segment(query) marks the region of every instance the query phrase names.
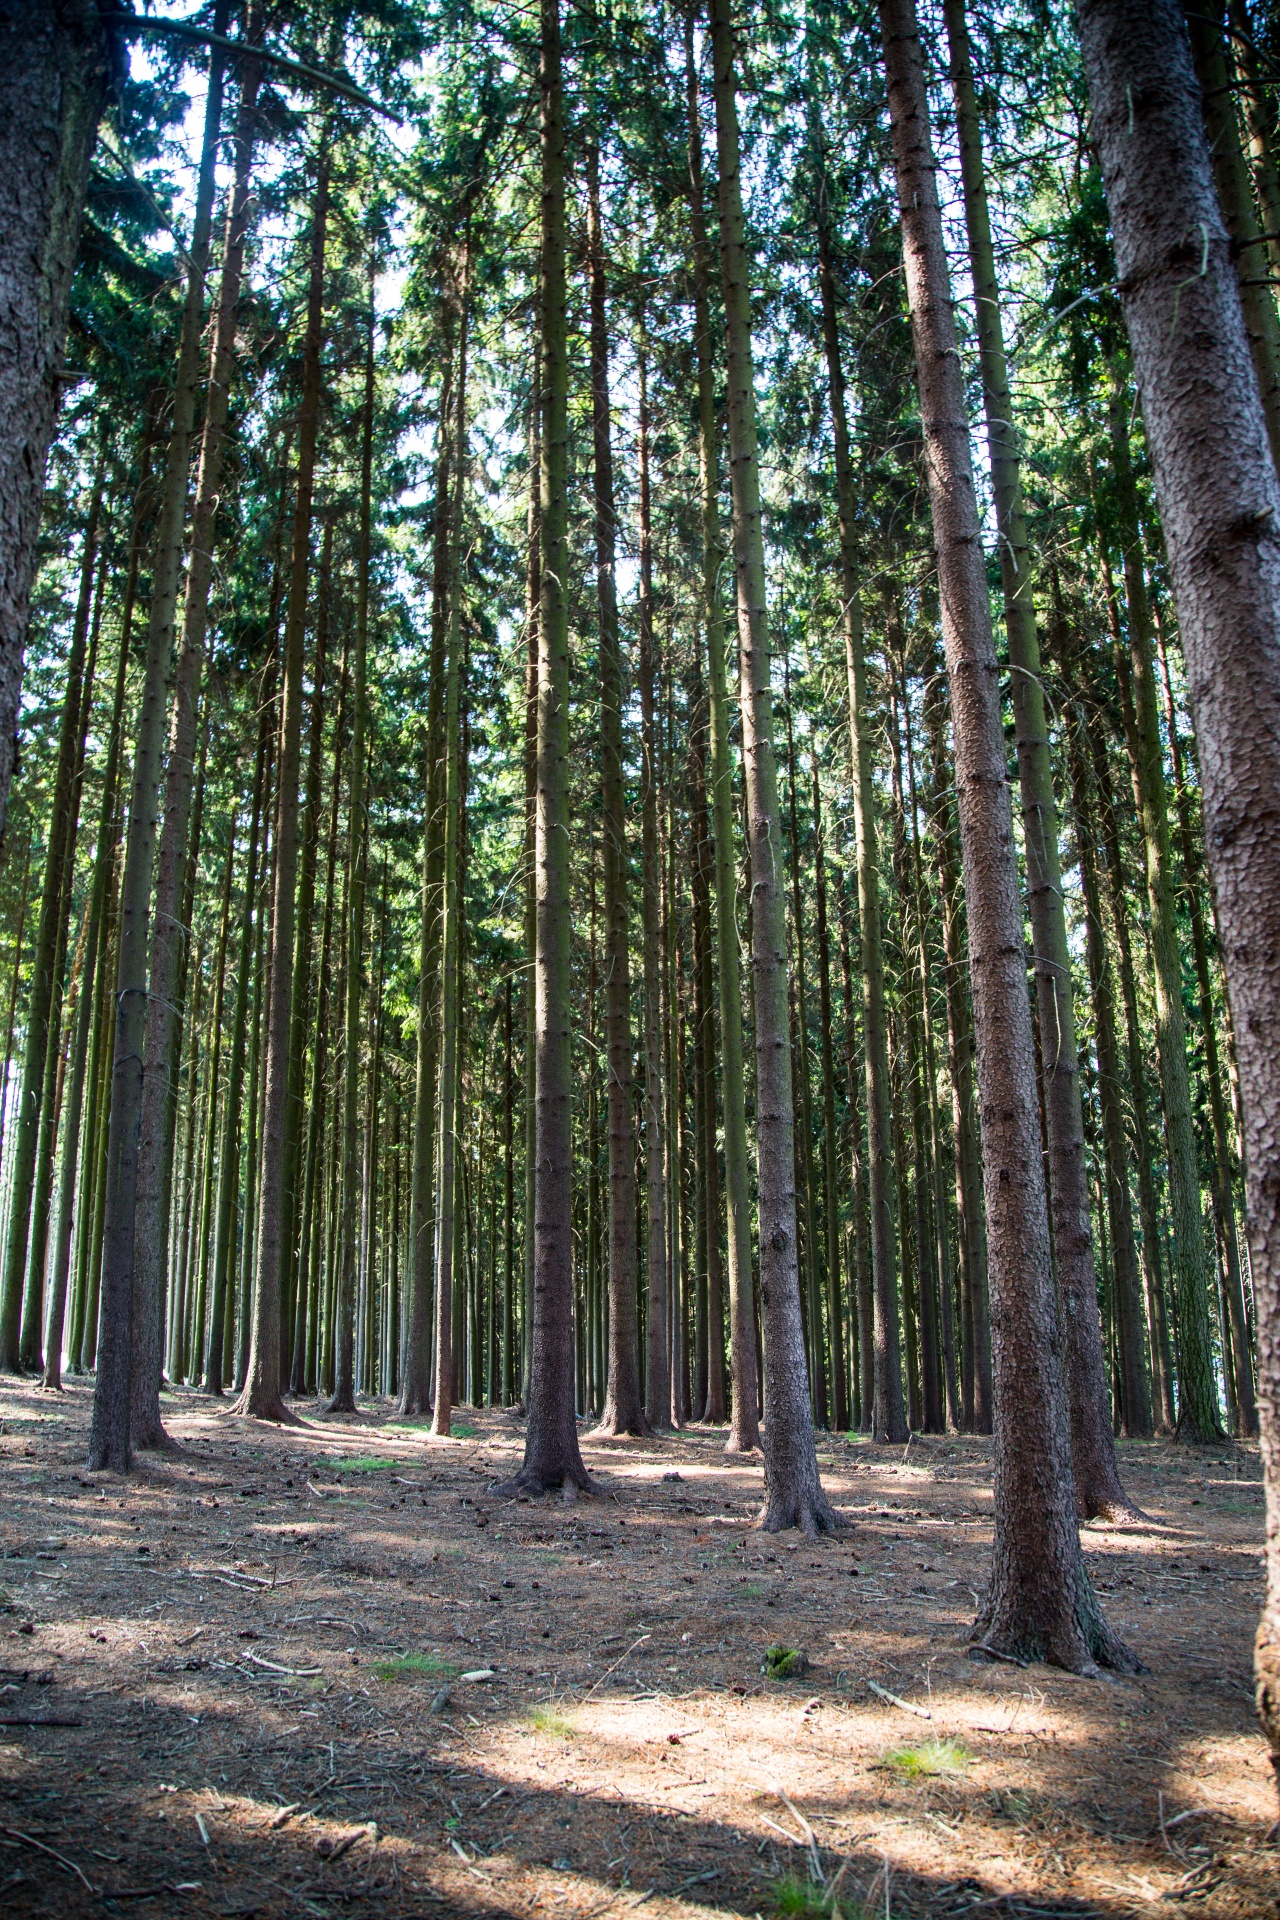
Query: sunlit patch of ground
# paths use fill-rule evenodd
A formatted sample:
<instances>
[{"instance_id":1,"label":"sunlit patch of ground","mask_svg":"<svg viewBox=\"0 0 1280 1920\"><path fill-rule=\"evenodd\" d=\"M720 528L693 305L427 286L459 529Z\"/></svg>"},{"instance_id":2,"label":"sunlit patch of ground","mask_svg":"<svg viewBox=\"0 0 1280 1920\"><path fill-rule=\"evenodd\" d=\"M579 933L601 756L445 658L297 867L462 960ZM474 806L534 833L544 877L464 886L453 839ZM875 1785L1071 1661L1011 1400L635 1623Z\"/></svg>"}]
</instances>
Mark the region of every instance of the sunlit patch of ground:
<instances>
[{"instance_id":1,"label":"sunlit patch of ground","mask_svg":"<svg viewBox=\"0 0 1280 1920\"><path fill-rule=\"evenodd\" d=\"M584 1443L598 1498L504 1503L492 1491L518 1461L522 1435L513 1416L463 1410L449 1442L380 1412L280 1431L240 1421L190 1394L165 1402L182 1454L149 1461L129 1483L83 1473L89 1392L76 1383L58 1400L9 1382L0 1396L0 1914L279 1915L687 1915L695 1913L1044 1914L1239 1916L1280 1913L1271 1776L1252 1718L1249 1661L1261 1590L1261 1504L1256 1450L1125 1447L1126 1482L1154 1524L1137 1532L1086 1529L1086 1555L1108 1614L1153 1668L1139 1681L1083 1682L1047 1670L974 1665L963 1640L985 1577L990 1528L990 1450L978 1441L820 1442L825 1480L849 1527L835 1542L757 1534L761 1465L722 1455L723 1435L699 1429L653 1443ZM761 1670L770 1645L807 1654L807 1674L773 1682Z\"/></svg>"}]
</instances>

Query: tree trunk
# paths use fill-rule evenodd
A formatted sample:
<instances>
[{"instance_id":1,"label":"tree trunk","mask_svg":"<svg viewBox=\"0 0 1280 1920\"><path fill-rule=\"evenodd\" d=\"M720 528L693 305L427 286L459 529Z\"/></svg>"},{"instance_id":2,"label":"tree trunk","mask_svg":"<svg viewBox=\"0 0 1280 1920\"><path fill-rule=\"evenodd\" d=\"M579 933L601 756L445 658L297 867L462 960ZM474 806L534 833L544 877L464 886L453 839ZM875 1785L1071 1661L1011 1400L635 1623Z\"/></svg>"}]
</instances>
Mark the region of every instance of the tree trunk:
<instances>
[{"instance_id":1,"label":"tree trunk","mask_svg":"<svg viewBox=\"0 0 1280 1920\"><path fill-rule=\"evenodd\" d=\"M4 830L15 762L22 669L48 448L61 401L68 304L91 156L113 66L112 50L101 9L90 0L27 0L0 15L0 176L6 183L0 202L0 514L0 840ZM11 1353L0 1355L0 1364L12 1365Z\"/></svg>"},{"instance_id":2,"label":"tree trunk","mask_svg":"<svg viewBox=\"0 0 1280 1920\"><path fill-rule=\"evenodd\" d=\"M182 1034L178 984L189 934L179 908L187 858L201 684L244 251L250 215L249 190L261 68L249 59L243 69L235 139L235 169L228 203L218 311L211 353L184 607L182 645L173 679L168 760L155 879L135 1207L131 1403L132 1446L152 1449L168 1445L159 1410L163 1294L168 1264L169 1191L176 1119L175 1081ZM157 542L150 624L163 629L165 648L172 648L189 480L190 443L195 417L215 174L222 110L220 65L211 76L198 187L193 253Z\"/></svg>"},{"instance_id":3,"label":"tree trunk","mask_svg":"<svg viewBox=\"0 0 1280 1920\"><path fill-rule=\"evenodd\" d=\"M856 505L840 348L831 237L825 216L817 222L820 296L834 442L841 564L842 621L847 675L863 1005L863 1029L874 1314L874 1397L869 1416L863 1411L873 1436L897 1444L909 1438L903 1399L896 1243L893 1224L895 1205L889 1098L888 1028L879 888L879 857L872 770L872 730L867 710L866 671L855 523Z\"/></svg>"},{"instance_id":4,"label":"tree trunk","mask_svg":"<svg viewBox=\"0 0 1280 1920\"><path fill-rule=\"evenodd\" d=\"M598 1428L601 1435L644 1434L649 1428L640 1388L638 1343L633 1049L630 1015L629 921L622 707L624 695L616 594L616 526L611 439L606 271L600 211L598 148L592 143L587 152L588 245L596 578L598 606L604 911L605 915L605 1012L607 1069L609 1345L606 1397Z\"/></svg>"},{"instance_id":5,"label":"tree trunk","mask_svg":"<svg viewBox=\"0 0 1280 1920\"><path fill-rule=\"evenodd\" d=\"M770 656L756 426L750 292L741 181L731 0L711 0L711 18L717 139L720 240L727 336L729 433L740 662L740 697L752 882L752 938L757 1096L757 1180L767 1416L764 1440L766 1503L761 1522L768 1532L800 1525L809 1534L834 1531L839 1523L819 1480L804 1349L797 1252L794 1133L781 820L773 739Z\"/></svg>"},{"instance_id":6,"label":"tree trunk","mask_svg":"<svg viewBox=\"0 0 1280 1920\"><path fill-rule=\"evenodd\" d=\"M1101 1663L1131 1672L1141 1666L1104 1623L1085 1570L1076 1522L1061 1338L1054 1296L1036 1097L1034 1048L995 652L929 120L915 0L881 0L880 8L895 163L952 709L980 1096L993 1314L995 1385L995 1532L991 1583L978 1630L993 1649L1084 1672Z\"/></svg>"},{"instance_id":7,"label":"tree trunk","mask_svg":"<svg viewBox=\"0 0 1280 1920\"><path fill-rule=\"evenodd\" d=\"M1117 389L1111 403L1112 449L1128 613L1127 649L1116 645L1116 663L1125 705L1125 728L1139 814L1149 903L1157 1049L1168 1151L1170 1201L1174 1235L1174 1294L1177 1320L1178 1432L1189 1440L1207 1442L1222 1436L1208 1314L1209 1291L1198 1160L1193 1126L1166 788L1155 682L1152 621L1145 577L1123 397Z\"/></svg>"},{"instance_id":8,"label":"tree trunk","mask_svg":"<svg viewBox=\"0 0 1280 1920\"><path fill-rule=\"evenodd\" d=\"M571 907L569 883L568 382L565 252L565 133L559 0L540 0L541 44L539 73L542 218L540 252L541 372L540 517L541 584L537 697L536 828L534 859L536 895L536 1207L528 1416L524 1461L513 1485L532 1493L558 1486L590 1489L576 1430L572 1275L571 968Z\"/></svg>"},{"instance_id":9,"label":"tree trunk","mask_svg":"<svg viewBox=\"0 0 1280 1920\"><path fill-rule=\"evenodd\" d=\"M661 899L658 740L655 699L655 658L647 368L644 313L641 309L638 348L639 400L638 492L639 533L638 674L641 709L641 762L644 1087L644 1161L646 1200L646 1321L647 1351L645 1412L650 1428L665 1428L670 1423L670 1388L665 1167L664 1056L661 1016Z\"/></svg>"},{"instance_id":10,"label":"tree trunk","mask_svg":"<svg viewBox=\"0 0 1280 1920\"><path fill-rule=\"evenodd\" d=\"M1139 1517L1121 1484L1110 1417L1090 1219L1070 953L1067 938L1059 847L1059 823L1053 784L1018 449L986 192L985 168L963 0L943 0L957 119L993 494L995 500L1016 741L1047 1132L1054 1260L1067 1346L1067 1379L1074 1477L1081 1516L1112 1521Z\"/></svg>"},{"instance_id":11,"label":"tree trunk","mask_svg":"<svg viewBox=\"0 0 1280 1920\"><path fill-rule=\"evenodd\" d=\"M463 962L462 953L462 682L462 548L467 462L467 382L469 237L462 260L456 406L453 440L454 481L449 540L449 595L445 654L444 755L439 1033L439 1068L435 1272L435 1384L432 1434L449 1435L454 1391L455 1352L454 1337L458 1198L462 1168L460 1156Z\"/></svg>"},{"instance_id":12,"label":"tree trunk","mask_svg":"<svg viewBox=\"0 0 1280 1920\"><path fill-rule=\"evenodd\" d=\"M1250 1247L1258 1329L1259 1396L1267 1503L1267 1596L1255 1654L1259 1710L1275 1764L1280 1761L1280 1178L1276 1155L1280 1101L1274 1066L1280 1044L1280 995L1274 957L1280 945L1280 824L1273 803L1280 776L1280 496L1224 230L1217 210L1187 37L1172 0L1082 0L1078 13L1095 133L1115 239L1120 292L1139 385L1187 666L1190 709L1201 758L1206 843L1217 904L1242 1095Z\"/></svg>"},{"instance_id":13,"label":"tree trunk","mask_svg":"<svg viewBox=\"0 0 1280 1920\"><path fill-rule=\"evenodd\" d=\"M848 1431L850 1420L842 1303L843 1281L839 1219L836 1137L833 1014L825 855L825 831L816 752L811 761L812 798L815 853L815 897L819 982L820 1053L823 1109L823 1201L827 1317L830 1333L832 1380L832 1427L838 1434Z\"/></svg>"},{"instance_id":14,"label":"tree trunk","mask_svg":"<svg viewBox=\"0 0 1280 1920\"><path fill-rule=\"evenodd\" d=\"M266 1073L256 1271L247 1375L237 1412L280 1422L292 1420L281 1395L281 1340L282 1285L287 1259L287 1131L298 845L302 691L310 563L310 539L320 397L331 130L327 122L322 132L312 210L310 284L298 426L298 472L281 691L270 975L267 1002Z\"/></svg>"}]
</instances>

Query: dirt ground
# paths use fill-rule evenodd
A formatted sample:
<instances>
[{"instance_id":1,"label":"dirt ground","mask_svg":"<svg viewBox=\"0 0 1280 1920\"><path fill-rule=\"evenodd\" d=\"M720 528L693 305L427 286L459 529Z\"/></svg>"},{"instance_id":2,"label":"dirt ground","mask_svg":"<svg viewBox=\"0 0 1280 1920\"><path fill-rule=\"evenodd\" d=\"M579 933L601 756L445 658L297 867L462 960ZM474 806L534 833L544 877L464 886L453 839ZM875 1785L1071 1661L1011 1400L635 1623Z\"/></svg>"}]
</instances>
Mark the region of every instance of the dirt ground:
<instances>
[{"instance_id":1,"label":"dirt ground","mask_svg":"<svg viewBox=\"0 0 1280 1920\"><path fill-rule=\"evenodd\" d=\"M1275 1792L1252 1714L1249 1652L1261 1594L1262 1507L1257 1450L1124 1446L1124 1478L1154 1524L1141 1531L1086 1530L1086 1555L1110 1617L1151 1666L1148 1678L1100 1682L969 1660L963 1639L985 1577L990 1531L990 1448L975 1441L821 1442L825 1481L849 1528L830 1544L753 1533L762 1468L722 1454L723 1434L699 1428L656 1443L586 1443L598 1498L504 1503L490 1489L518 1463L522 1434L513 1416L463 1411L451 1442L378 1412L280 1430L238 1420L191 1394L165 1402L182 1453L148 1462L130 1482L84 1473L89 1391L76 1384L58 1398L8 1383L0 1392L0 1915L441 1916L816 1915L835 1902L844 1920L915 1915L1280 1916L1280 1851L1266 1842ZM806 1653L809 1673L776 1681L761 1671L771 1643Z\"/></svg>"}]
</instances>

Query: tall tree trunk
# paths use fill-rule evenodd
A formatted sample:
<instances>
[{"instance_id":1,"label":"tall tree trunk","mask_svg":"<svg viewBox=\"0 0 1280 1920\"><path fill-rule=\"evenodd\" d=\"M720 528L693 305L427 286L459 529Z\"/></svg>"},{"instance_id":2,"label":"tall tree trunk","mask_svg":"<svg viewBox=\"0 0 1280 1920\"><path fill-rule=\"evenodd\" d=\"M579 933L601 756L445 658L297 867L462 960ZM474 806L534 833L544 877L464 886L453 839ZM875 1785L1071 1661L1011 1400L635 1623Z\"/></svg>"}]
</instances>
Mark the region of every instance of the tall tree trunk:
<instances>
[{"instance_id":1,"label":"tall tree trunk","mask_svg":"<svg viewBox=\"0 0 1280 1920\"><path fill-rule=\"evenodd\" d=\"M872 778L873 734L867 707L866 672L855 515L856 505L840 347L831 233L824 212L817 221L820 296L835 454L837 506L840 536L842 614L848 695L863 1005L863 1031L874 1314L874 1394L872 1410L863 1413L874 1437L899 1444L908 1438L902 1379L892 1138L889 1108L888 1025L879 885L879 849Z\"/></svg>"},{"instance_id":2,"label":"tall tree trunk","mask_svg":"<svg viewBox=\"0 0 1280 1920\"><path fill-rule=\"evenodd\" d=\"M23 659L48 449L61 399L69 296L92 152L114 62L104 15L94 0L29 0L0 15L0 177L7 183L0 199L0 569L0 839L3 835L15 758ZM0 1355L0 1364L12 1365L12 1353Z\"/></svg>"},{"instance_id":3,"label":"tall tree trunk","mask_svg":"<svg viewBox=\"0 0 1280 1920\"><path fill-rule=\"evenodd\" d=\"M411 1210L411 1284L403 1384L399 1404L401 1414L423 1416L431 1410L430 1362L435 1248L436 1099L440 1031L438 1011L440 932L441 829L446 627L449 609L453 388L456 371L453 360L457 312L456 285L447 283L442 303L445 362L441 388L433 518L431 631L428 661L428 695L423 842Z\"/></svg>"},{"instance_id":4,"label":"tall tree trunk","mask_svg":"<svg viewBox=\"0 0 1280 1920\"><path fill-rule=\"evenodd\" d=\"M817 756L814 752L811 765L815 858L815 932L818 954L820 1049L823 1113L823 1213L825 1233L825 1268L828 1327L830 1331L832 1379L832 1428L840 1434L849 1430L850 1418L842 1301L843 1286L836 1137L833 1014L825 853L825 832Z\"/></svg>"},{"instance_id":5,"label":"tall tree trunk","mask_svg":"<svg viewBox=\"0 0 1280 1920\"><path fill-rule=\"evenodd\" d=\"M60 1007L69 895L65 883L68 860L74 857L74 828L69 825L75 800L77 759L81 748L85 668L103 486L102 460L97 461L84 537L77 604L65 666L65 688L50 801L37 930L28 995L25 1047L10 1178L10 1210L0 1317L0 1369L17 1372L24 1364L21 1351L22 1311L32 1223L32 1207L42 1118L46 1110L47 1060L57 1048L56 1016ZM25 1365L34 1365L34 1355L28 1351Z\"/></svg>"},{"instance_id":6,"label":"tall tree trunk","mask_svg":"<svg viewBox=\"0 0 1280 1920\"><path fill-rule=\"evenodd\" d=\"M1149 904L1157 1048L1168 1151L1170 1201L1174 1235L1174 1294L1177 1320L1178 1430L1188 1440L1209 1441L1222 1435L1209 1323L1209 1290L1198 1159L1193 1126L1167 798L1154 669L1153 625L1145 576L1123 395L1117 388L1111 402L1112 448L1128 615L1127 648L1116 647L1116 665L1125 702L1125 727L1139 813Z\"/></svg>"},{"instance_id":7,"label":"tall tree trunk","mask_svg":"<svg viewBox=\"0 0 1280 1920\"><path fill-rule=\"evenodd\" d=\"M1078 731L1083 721L1068 722L1068 754L1085 915L1086 948L1093 1004L1107 1199L1113 1262L1113 1302L1120 1375L1121 1432L1130 1437L1149 1437L1152 1431L1151 1399L1144 1357L1144 1335L1140 1280L1128 1177L1129 1152L1125 1134L1121 1090L1123 1084L1116 1031L1114 995L1104 933L1095 847L1096 835L1088 763Z\"/></svg>"},{"instance_id":8,"label":"tall tree trunk","mask_svg":"<svg viewBox=\"0 0 1280 1920\"><path fill-rule=\"evenodd\" d=\"M963 0L944 0L960 151L993 494L995 501L1018 765L1048 1146L1053 1252L1067 1346L1067 1378L1073 1466L1079 1510L1085 1518L1125 1519L1137 1516L1120 1480L1110 1417L1090 1219L1070 953L1067 938L1059 847L1059 823L1052 776L1024 501L986 191L985 167Z\"/></svg>"},{"instance_id":9,"label":"tall tree trunk","mask_svg":"<svg viewBox=\"0 0 1280 1920\"><path fill-rule=\"evenodd\" d=\"M298 427L298 472L281 690L270 974L267 1001L266 1075L256 1269L248 1371L237 1411L278 1422L291 1420L281 1394L281 1340L282 1287L287 1260L287 1130L298 848L302 689L310 562L310 540L320 400L331 130L327 122L321 134L311 218L310 282Z\"/></svg>"},{"instance_id":10,"label":"tall tree trunk","mask_svg":"<svg viewBox=\"0 0 1280 1920\"><path fill-rule=\"evenodd\" d=\"M797 769L789 663L783 678L786 710L788 815L791 864L792 927L795 955L791 987L794 1004L793 1079L798 1124L797 1145L797 1184L803 1199L802 1280L808 1335L811 1404L817 1426L829 1426L825 1344L819 1273L819 1242L813 1156L814 1129L809 1051L807 968L797 796Z\"/></svg>"},{"instance_id":11,"label":"tall tree trunk","mask_svg":"<svg viewBox=\"0 0 1280 1920\"><path fill-rule=\"evenodd\" d=\"M1038 1122L1031 1013L1026 988L1023 933L995 651L931 135L915 0L879 0L890 115L952 710L980 1095L993 1313L995 1388L995 1530L991 1581L978 1630L993 1649L1083 1672L1102 1664L1133 1672L1141 1666L1104 1622L1084 1567L1076 1520L1061 1336L1057 1322Z\"/></svg>"},{"instance_id":12,"label":"tall tree trunk","mask_svg":"<svg viewBox=\"0 0 1280 1920\"><path fill-rule=\"evenodd\" d=\"M1115 239L1121 298L1138 378L1187 666L1191 716L1200 750L1206 843L1218 910L1242 1096L1250 1247L1258 1328L1259 1396L1267 1506L1267 1595L1255 1653L1259 1710L1275 1764L1280 1760L1280 1180L1276 1151L1280 1106L1275 1064L1280 1043L1280 995L1274 957L1280 945L1280 823L1273 806L1280 773L1280 495L1231 266L1229 242L1218 214L1187 40L1172 0L1081 0L1078 15L1096 139Z\"/></svg>"},{"instance_id":13,"label":"tall tree trunk","mask_svg":"<svg viewBox=\"0 0 1280 1920\"><path fill-rule=\"evenodd\" d=\"M729 434L740 663L740 698L752 883L752 939L757 1097L757 1180L767 1417L764 1440L766 1502L762 1523L768 1532L799 1525L809 1534L836 1530L838 1520L820 1484L809 1396L800 1300L794 1175L795 1161L781 820L773 739L770 639L768 628L751 333L751 299L742 197L731 0L711 0L711 19L717 139L720 241L727 337Z\"/></svg>"},{"instance_id":14,"label":"tall tree trunk","mask_svg":"<svg viewBox=\"0 0 1280 1920\"><path fill-rule=\"evenodd\" d=\"M630 1007L628 868L622 710L624 694L616 593L616 525L611 438L606 270L600 209L598 148L592 143L587 152L588 244L596 577L598 603L604 907L605 917L605 1011L607 1064L609 1342L606 1399L598 1426L602 1435L641 1434L649 1430L640 1385L636 1283L637 1277L633 1060Z\"/></svg>"},{"instance_id":15,"label":"tall tree trunk","mask_svg":"<svg viewBox=\"0 0 1280 1920\"><path fill-rule=\"evenodd\" d=\"M468 235L462 258L456 404L453 438L454 481L449 540L449 595L445 654L444 755L439 1032L439 1060L435 1272L435 1384L432 1432L439 1437L450 1434L456 1358L454 1336L458 1207L462 1160L460 1153L463 994L462 889L462 752L462 547L467 465L467 368L470 243Z\"/></svg>"},{"instance_id":16,"label":"tall tree trunk","mask_svg":"<svg viewBox=\"0 0 1280 1920\"><path fill-rule=\"evenodd\" d=\"M357 1099L363 970L366 860L368 840L366 779L367 669L370 577L374 401L374 357L373 264L371 255L365 362L365 387L361 439L361 483L357 570L357 602L351 692L352 726L347 848L348 885L344 1067L342 1214L335 1385L328 1412L355 1412L353 1355L358 1223Z\"/></svg>"},{"instance_id":17,"label":"tall tree trunk","mask_svg":"<svg viewBox=\"0 0 1280 1920\"><path fill-rule=\"evenodd\" d=\"M644 1152L646 1243L646 1323L647 1351L645 1413L651 1428L659 1429L670 1425L670 1386L665 1165L664 1054L661 1015L661 899L658 740L655 698L655 651L650 474L650 436L644 308L639 321L638 362L639 386L638 503L639 532L638 675L641 709L641 760L644 1095Z\"/></svg>"},{"instance_id":18,"label":"tall tree trunk","mask_svg":"<svg viewBox=\"0 0 1280 1920\"><path fill-rule=\"evenodd\" d=\"M720 1063L727 1209L732 1399L727 1452L751 1451L759 1446L759 1386L754 1323L750 1191L734 841L733 771L730 757L722 583L724 549L720 526L714 355L709 303L711 264L705 214L699 91L692 44L693 12L686 17L685 38L695 345L698 387L699 455L703 518L702 587L711 729L710 784L714 855L717 979L720 1020Z\"/></svg>"},{"instance_id":19,"label":"tall tree trunk","mask_svg":"<svg viewBox=\"0 0 1280 1920\"><path fill-rule=\"evenodd\" d=\"M235 137L235 166L227 210L219 303L210 360L183 615L182 643L173 680L168 759L155 880L135 1208L131 1388L131 1441L135 1448L167 1445L159 1407L163 1294L168 1264L169 1193L176 1118L175 1079L182 1041L179 984L189 934L179 908L187 858L200 697L243 260L250 215L249 190L261 68L251 57L243 65ZM222 105L220 67L211 79L204 132L191 277L157 545L150 623L162 625L171 648L179 584L204 312L204 279L207 268Z\"/></svg>"},{"instance_id":20,"label":"tall tree trunk","mask_svg":"<svg viewBox=\"0 0 1280 1920\"><path fill-rule=\"evenodd\" d=\"M565 252L565 133L559 0L540 0L541 45L539 70L541 174L540 310L541 314L540 574L535 866L536 904L536 1205L531 1344L525 1457L514 1484L532 1493L556 1486L590 1487L576 1431L572 1272L571 969L571 907L569 883L568 384Z\"/></svg>"}]
</instances>

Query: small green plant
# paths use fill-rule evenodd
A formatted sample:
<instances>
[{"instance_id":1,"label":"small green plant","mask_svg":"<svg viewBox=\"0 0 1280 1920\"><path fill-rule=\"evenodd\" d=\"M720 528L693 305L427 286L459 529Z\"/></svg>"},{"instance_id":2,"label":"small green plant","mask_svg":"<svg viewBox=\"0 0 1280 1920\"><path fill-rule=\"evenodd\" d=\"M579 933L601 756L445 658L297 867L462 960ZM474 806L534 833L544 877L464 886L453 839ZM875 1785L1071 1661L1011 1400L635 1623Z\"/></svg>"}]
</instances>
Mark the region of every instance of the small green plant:
<instances>
[{"instance_id":1,"label":"small green plant","mask_svg":"<svg viewBox=\"0 0 1280 1920\"><path fill-rule=\"evenodd\" d=\"M392 1470L399 1464L390 1458L372 1455L363 1455L337 1461L333 1463L334 1470L340 1472L355 1472L359 1473Z\"/></svg>"},{"instance_id":2,"label":"small green plant","mask_svg":"<svg viewBox=\"0 0 1280 1920\"><path fill-rule=\"evenodd\" d=\"M763 1670L769 1679L779 1680L803 1677L810 1670L810 1663L804 1651L788 1648L779 1644L775 1644L767 1648Z\"/></svg>"},{"instance_id":3,"label":"small green plant","mask_svg":"<svg viewBox=\"0 0 1280 1920\"><path fill-rule=\"evenodd\" d=\"M525 1719L532 1730L550 1737L568 1739L577 1733L575 1722L550 1703L532 1705L526 1712Z\"/></svg>"},{"instance_id":4,"label":"small green plant","mask_svg":"<svg viewBox=\"0 0 1280 1920\"><path fill-rule=\"evenodd\" d=\"M885 1764L909 1778L922 1778L960 1772L969 1764L971 1756L967 1748L959 1740L934 1736L915 1746L905 1745L890 1749L885 1756Z\"/></svg>"},{"instance_id":5,"label":"small green plant","mask_svg":"<svg viewBox=\"0 0 1280 1920\"><path fill-rule=\"evenodd\" d=\"M477 1438L478 1429L461 1423L452 1423L451 1428L451 1437L466 1439Z\"/></svg>"},{"instance_id":6,"label":"small green plant","mask_svg":"<svg viewBox=\"0 0 1280 1920\"><path fill-rule=\"evenodd\" d=\"M376 1678L385 1681L393 1681L417 1675L452 1677L457 1671L456 1666L433 1655L413 1652L374 1662L371 1669Z\"/></svg>"},{"instance_id":7,"label":"small green plant","mask_svg":"<svg viewBox=\"0 0 1280 1920\"><path fill-rule=\"evenodd\" d=\"M748 1583L742 1589L742 1597L755 1599L764 1596L765 1590L764 1586L757 1583Z\"/></svg>"},{"instance_id":8,"label":"small green plant","mask_svg":"<svg viewBox=\"0 0 1280 1920\"><path fill-rule=\"evenodd\" d=\"M788 1874L770 1882L770 1895L775 1913L785 1920L826 1920L832 1915L833 1897L827 1888L793 1874Z\"/></svg>"}]
</instances>

